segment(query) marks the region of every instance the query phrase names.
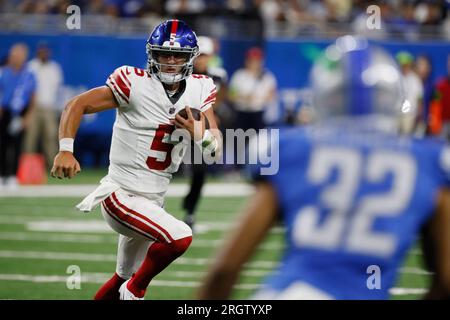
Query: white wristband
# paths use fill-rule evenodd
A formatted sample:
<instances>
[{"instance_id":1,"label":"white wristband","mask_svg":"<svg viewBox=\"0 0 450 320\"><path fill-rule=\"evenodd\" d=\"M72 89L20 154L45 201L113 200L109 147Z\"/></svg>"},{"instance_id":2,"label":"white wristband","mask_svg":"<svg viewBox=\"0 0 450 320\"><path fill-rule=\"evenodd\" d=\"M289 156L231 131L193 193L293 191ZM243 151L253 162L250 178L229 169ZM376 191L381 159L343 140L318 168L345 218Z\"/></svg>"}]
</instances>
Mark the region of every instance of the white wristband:
<instances>
[{"instance_id":1,"label":"white wristband","mask_svg":"<svg viewBox=\"0 0 450 320\"><path fill-rule=\"evenodd\" d=\"M59 142L59 151L64 151L73 152L74 139L72 138L61 138Z\"/></svg>"},{"instance_id":2,"label":"white wristband","mask_svg":"<svg viewBox=\"0 0 450 320\"><path fill-rule=\"evenodd\" d=\"M217 141L215 137L209 130L205 130L202 140L201 139L200 143L202 150L208 152L206 153L211 153L215 151L216 151L218 145Z\"/></svg>"}]
</instances>

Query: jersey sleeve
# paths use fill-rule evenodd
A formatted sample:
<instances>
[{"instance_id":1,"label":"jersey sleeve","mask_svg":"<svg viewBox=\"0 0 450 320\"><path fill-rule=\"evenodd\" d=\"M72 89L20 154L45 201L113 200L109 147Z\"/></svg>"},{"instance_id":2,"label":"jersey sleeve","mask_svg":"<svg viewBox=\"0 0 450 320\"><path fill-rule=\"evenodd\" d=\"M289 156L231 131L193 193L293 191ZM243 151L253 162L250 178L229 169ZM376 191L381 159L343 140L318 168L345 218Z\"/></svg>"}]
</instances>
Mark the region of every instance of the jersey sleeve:
<instances>
[{"instance_id":1,"label":"jersey sleeve","mask_svg":"<svg viewBox=\"0 0 450 320\"><path fill-rule=\"evenodd\" d=\"M216 100L216 96L217 92L216 87L212 79L208 77L204 81L204 83L202 89L202 93L201 97L202 102L200 110L203 112L207 110L212 106L213 106Z\"/></svg>"},{"instance_id":2,"label":"jersey sleeve","mask_svg":"<svg viewBox=\"0 0 450 320\"><path fill-rule=\"evenodd\" d=\"M128 69L131 68L126 66L122 66L116 69L115 69L113 73L109 76L105 84L110 88L114 95L120 107L126 107L129 105L131 89L131 84Z\"/></svg>"}]
</instances>

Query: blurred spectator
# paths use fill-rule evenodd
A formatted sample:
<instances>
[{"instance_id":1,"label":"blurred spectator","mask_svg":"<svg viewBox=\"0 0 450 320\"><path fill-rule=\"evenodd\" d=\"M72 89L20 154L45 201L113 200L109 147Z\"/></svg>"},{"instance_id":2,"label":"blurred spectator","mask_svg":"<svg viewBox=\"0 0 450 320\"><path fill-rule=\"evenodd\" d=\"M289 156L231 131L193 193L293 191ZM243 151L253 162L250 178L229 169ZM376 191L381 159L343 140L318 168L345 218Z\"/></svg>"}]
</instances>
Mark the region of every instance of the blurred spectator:
<instances>
[{"instance_id":1,"label":"blurred spectator","mask_svg":"<svg viewBox=\"0 0 450 320\"><path fill-rule=\"evenodd\" d=\"M29 0L23 0L18 7L20 12L25 13L29 13L27 14L34 13L35 13L35 4L33 1Z\"/></svg>"},{"instance_id":2,"label":"blurred spectator","mask_svg":"<svg viewBox=\"0 0 450 320\"><path fill-rule=\"evenodd\" d=\"M414 14L415 20L424 25L433 25L437 24L442 21L445 8L444 7L444 1L436 0L428 0L426 1L417 1L415 7Z\"/></svg>"},{"instance_id":3,"label":"blurred spectator","mask_svg":"<svg viewBox=\"0 0 450 320\"><path fill-rule=\"evenodd\" d=\"M413 68L414 57L410 53L405 51L400 51L396 56L398 62L400 66L403 79L404 92L408 105L407 107L411 108L413 111L403 118L403 123L402 123L404 132L410 132L414 131L417 127L418 121L418 117L414 116L422 114L423 106L423 102L424 88L422 83L419 77L415 72Z\"/></svg>"},{"instance_id":4,"label":"blurred spectator","mask_svg":"<svg viewBox=\"0 0 450 320\"><path fill-rule=\"evenodd\" d=\"M224 8L228 10L235 13L240 13L248 11L254 9L255 3L256 5L258 1L252 0L225 0L224 3Z\"/></svg>"},{"instance_id":5,"label":"blurred spectator","mask_svg":"<svg viewBox=\"0 0 450 320\"><path fill-rule=\"evenodd\" d=\"M414 14L415 10L414 3L411 1L406 1L397 8L397 14L395 15L388 21L389 25L389 30L397 34L404 34L406 38L410 39L414 39L418 38L419 24L415 18Z\"/></svg>"},{"instance_id":6,"label":"blurred spectator","mask_svg":"<svg viewBox=\"0 0 450 320\"><path fill-rule=\"evenodd\" d=\"M361 33L369 31L368 36L373 37L382 37L386 33L414 40L424 35L435 35L441 33L448 36L450 21L448 11L450 7L450 2L445 0L428 0L424 1L410 0L392 0L376 2L367 0L95 0L91 1L83 0L2 0L0 4L0 12L19 12L27 14L56 14L65 15L67 7L72 4L78 5L84 14L96 14L117 17L143 17L169 15L188 20L188 25L197 25L200 20L219 17L218 21L224 17L235 24L239 21L249 23L249 17L255 18L260 22L261 16L264 23L259 29L266 30L271 34L278 34L286 32L293 34L305 33L316 35L328 34L332 36L347 33L351 30ZM367 30L367 7L371 5L377 5L381 12L382 28L378 30Z\"/></svg>"},{"instance_id":7,"label":"blurred spectator","mask_svg":"<svg viewBox=\"0 0 450 320\"><path fill-rule=\"evenodd\" d=\"M1 98L0 105L0 174L1 182L13 187L17 184L16 176L18 167L19 156L20 156L24 130L29 126L30 120L30 111L33 107L36 84L35 76L25 65L28 55L28 47L24 44L15 44L10 50L8 58L8 65L0 69L0 94Z\"/></svg>"},{"instance_id":8,"label":"blurred spectator","mask_svg":"<svg viewBox=\"0 0 450 320\"><path fill-rule=\"evenodd\" d=\"M106 13L111 16L122 17L134 17L139 16L143 13L141 11L144 6L144 0L104 0L106 7Z\"/></svg>"},{"instance_id":9,"label":"blurred spectator","mask_svg":"<svg viewBox=\"0 0 450 320\"><path fill-rule=\"evenodd\" d=\"M445 14L442 15L447 17L445 19L444 21L443 21L441 29L442 29L443 33L447 40L450 40L450 1L446 1L447 5L445 10Z\"/></svg>"},{"instance_id":10,"label":"blurred spectator","mask_svg":"<svg viewBox=\"0 0 450 320\"><path fill-rule=\"evenodd\" d=\"M67 13L67 8L71 5L73 1L65 0L57 0L56 3L52 9L53 12L62 15L66 15ZM80 6L82 4L80 3L73 3ZM81 8L84 9L84 8L85 7Z\"/></svg>"},{"instance_id":11,"label":"blurred spectator","mask_svg":"<svg viewBox=\"0 0 450 320\"><path fill-rule=\"evenodd\" d=\"M428 122L429 109L433 94L434 88L433 80L431 76L432 71L432 67L431 62L428 56L424 55L420 55L416 58L415 65L415 71L420 79L422 83L424 89L423 98L423 110L421 116L423 124L427 124Z\"/></svg>"},{"instance_id":12,"label":"blurred spectator","mask_svg":"<svg viewBox=\"0 0 450 320\"><path fill-rule=\"evenodd\" d=\"M92 0L94 1L89 1L88 4L83 12L87 14L101 15L106 13L106 8L107 8L104 0Z\"/></svg>"},{"instance_id":13,"label":"blurred spectator","mask_svg":"<svg viewBox=\"0 0 450 320\"><path fill-rule=\"evenodd\" d=\"M242 128L243 130L252 129L258 130L265 127L264 118L264 113L275 104L276 99L277 83L274 75L268 70L264 68L264 53L260 48L254 47L247 51L245 63L245 67L236 71L232 76L230 81L229 98L236 112L236 117L235 128Z\"/></svg>"},{"instance_id":14,"label":"blurred spectator","mask_svg":"<svg viewBox=\"0 0 450 320\"><path fill-rule=\"evenodd\" d=\"M347 22L350 16L351 11L352 7L352 1L350 0L325 0L324 3L327 9L327 21L330 22Z\"/></svg>"},{"instance_id":15,"label":"blurred spectator","mask_svg":"<svg viewBox=\"0 0 450 320\"><path fill-rule=\"evenodd\" d=\"M274 21L285 21L286 19L284 10L283 5L283 1L277 0L260 0L258 1L258 5L260 12L260 13L263 19L266 23L270 23Z\"/></svg>"},{"instance_id":16,"label":"blurred spectator","mask_svg":"<svg viewBox=\"0 0 450 320\"><path fill-rule=\"evenodd\" d=\"M324 3L315 1L280 0L257 0L256 2L259 8L260 13L266 24L270 24L274 22L287 22L294 25L300 25L313 26L326 20L328 14L327 9Z\"/></svg>"},{"instance_id":17,"label":"blurred spectator","mask_svg":"<svg viewBox=\"0 0 450 320\"><path fill-rule=\"evenodd\" d=\"M143 17L147 17L152 16L159 17L163 16L165 1L166 0L145 0L142 8L139 13L141 13Z\"/></svg>"},{"instance_id":18,"label":"blurred spectator","mask_svg":"<svg viewBox=\"0 0 450 320\"><path fill-rule=\"evenodd\" d=\"M220 52L220 43L218 40L218 39L211 38L213 42L214 48L214 53L209 62L209 67L217 67L222 68L223 66L223 61L222 57L217 53ZM227 78L228 80L228 76L227 74Z\"/></svg>"},{"instance_id":19,"label":"blurred spectator","mask_svg":"<svg viewBox=\"0 0 450 320\"><path fill-rule=\"evenodd\" d=\"M445 138L450 142L450 53L447 58L447 75L438 81L436 85L436 99L440 108L440 116L442 124L441 136Z\"/></svg>"},{"instance_id":20,"label":"blurred spectator","mask_svg":"<svg viewBox=\"0 0 450 320\"><path fill-rule=\"evenodd\" d=\"M24 151L28 153L36 153L38 150L38 144L40 141L47 160L47 165L51 168L53 159L57 152L57 146L58 118L56 102L60 88L63 82L63 74L60 65L56 62L50 59L51 49L44 43L38 45L36 58L29 62L29 68L35 75L37 83L35 106L30 113L31 122L25 136L25 140Z\"/></svg>"},{"instance_id":21,"label":"blurred spectator","mask_svg":"<svg viewBox=\"0 0 450 320\"><path fill-rule=\"evenodd\" d=\"M205 2L202 0L167 0L165 5L165 9L168 13L173 15L178 14L186 14L201 13L205 8Z\"/></svg>"}]
</instances>

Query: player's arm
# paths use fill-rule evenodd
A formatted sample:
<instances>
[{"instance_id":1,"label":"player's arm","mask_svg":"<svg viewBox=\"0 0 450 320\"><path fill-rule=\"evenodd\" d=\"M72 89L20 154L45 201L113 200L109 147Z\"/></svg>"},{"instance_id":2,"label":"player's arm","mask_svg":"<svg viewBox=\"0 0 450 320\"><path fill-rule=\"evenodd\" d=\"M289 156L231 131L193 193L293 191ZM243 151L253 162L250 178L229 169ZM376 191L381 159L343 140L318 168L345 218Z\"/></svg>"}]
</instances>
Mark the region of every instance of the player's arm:
<instances>
[{"instance_id":1,"label":"player's arm","mask_svg":"<svg viewBox=\"0 0 450 320\"><path fill-rule=\"evenodd\" d=\"M198 109L202 110L200 113L200 117L199 122L195 120L189 107L185 107L187 115L187 119L178 114L175 116L174 123L177 128L182 128L188 131L193 140L202 148L202 152L209 155L214 153L216 157L220 155L222 143L222 137L217 124L214 112L214 106L217 96L216 87L211 78L207 78L202 89L202 106ZM209 128L206 128L206 119L209 124Z\"/></svg>"},{"instance_id":2,"label":"player's arm","mask_svg":"<svg viewBox=\"0 0 450 320\"><path fill-rule=\"evenodd\" d=\"M428 223L423 237L424 247L424 256L428 261L428 266L431 267L434 272L432 280L432 285L429 291L425 296L426 299L450 299L450 189L442 189L439 195L435 213Z\"/></svg>"},{"instance_id":3,"label":"player's arm","mask_svg":"<svg viewBox=\"0 0 450 320\"><path fill-rule=\"evenodd\" d=\"M81 122L82 116L85 114L95 113L109 109L117 108L118 104L110 88L105 86L92 89L73 98L68 102L62 114L60 122L59 131L60 149L72 149L64 144L72 144L73 149L73 142ZM73 155L72 151L61 151L55 156L53 167L50 174L54 177L61 178L66 177L71 178L80 171L80 165Z\"/></svg>"},{"instance_id":4,"label":"player's arm","mask_svg":"<svg viewBox=\"0 0 450 320\"><path fill-rule=\"evenodd\" d=\"M210 126L208 130L204 132L203 137L201 142L201 146L204 154L211 155L214 151L214 157L219 158L222 153L223 145L222 134L220 130L218 129L217 118L214 111L214 106L201 113L201 117L205 117L208 121Z\"/></svg>"},{"instance_id":5,"label":"player's arm","mask_svg":"<svg viewBox=\"0 0 450 320\"><path fill-rule=\"evenodd\" d=\"M214 110L214 106L218 103L216 102L212 107L201 113L201 117L202 119L202 115L206 118L209 124L209 129L216 139L221 139L216 119L216 116Z\"/></svg>"},{"instance_id":6,"label":"player's arm","mask_svg":"<svg viewBox=\"0 0 450 320\"><path fill-rule=\"evenodd\" d=\"M214 111L214 107L212 107L201 113L201 117L203 114L207 119L209 123L210 129L214 129L217 130L218 128Z\"/></svg>"},{"instance_id":7,"label":"player's arm","mask_svg":"<svg viewBox=\"0 0 450 320\"><path fill-rule=\"evenodd\" d=\"M222 147L222 137L221 133L218 128L217 122L214 110L214 106L217 105L217 88L212 79L213 78L209 78L204 87L203 98L204 99L203 104L201 108L200 119L202 121L203 129L204 129L205 120L207 120L209 124L209 128L202 131L202 137L199 144L201 148L204 155L210 155L214 154L216 157L220 156Z\"/></svg>"},{"instance_id":8,"label":"player's arm","mask_svg":"<svg viewBox=\"0 0 450 320\"><path fill-rule=\"evenodd\" d=\"M275 192L272 186L266 182L260 182L256 184L256 190L241 218L237 220L238 224L230 237L223 247L209 271L198 293L197 299L224 299L229 298L232 288L238 277L241 269L245 262L247 262L257 247L276 220L277 212L277 201Z\"/></svg>"}]
</instances>

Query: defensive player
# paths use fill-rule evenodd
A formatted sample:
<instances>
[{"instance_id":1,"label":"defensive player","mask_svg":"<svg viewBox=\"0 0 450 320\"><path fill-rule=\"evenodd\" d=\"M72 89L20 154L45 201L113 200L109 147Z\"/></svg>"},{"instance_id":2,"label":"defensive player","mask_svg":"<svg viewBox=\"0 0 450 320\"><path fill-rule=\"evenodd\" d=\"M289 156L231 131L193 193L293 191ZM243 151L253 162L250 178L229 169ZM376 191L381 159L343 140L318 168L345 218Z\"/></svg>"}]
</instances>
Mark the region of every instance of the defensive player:
<instances>
[{"instance_id":1,"label":"defensive player","mask_svg":"<svg viewBox=\"0 0 450 320\"><path fill-rule=\"evenodd\" d=\"M427 298L449 298L450 288L450 148L442 141L418 139L398 134L399 119L411 110L404 104L399 73L391 57L381 50L370 46L363 39L345 36L328 48L312 69L313 99L317 123L307 128L291 128L280 132L279 147L279 172L271 176L261 176L257 165L252 171L256 181L256 192L233 234L221 251L207 276L198 296L205 299L228 298L243 265L250 257L276 220L280 217L286 227L286 250L278 268L265 282L253 298L260 299L385 299L389 297L389 290L395 283L398 270L423 225L427 231L424 237L432 255L425 254L434 272L432 285Z\"/></svg>"},{"instance_id":2,"label":"defensive player","mask_svg":"<svg viewBox=\"0 0 450 320\"><path fill-rule=\"evenodd\" d=\"M73 154L73 142L83 114L94 113L117 107L110 153L110 164L107 176L102 179L100 186L76 207L80 210L90 212L100 203L102 213L111 228L119 233L116 274L96 293L95 299L142 300L151 279L187 250L192 240L192 230L183 222L175 218L164 210L164 197L173 173L177 170L187 146L190 142L175 146L179 139L170 139L176 127L187 130L196 142L210 152L216 151L217 141L213 133L205 128L205 116L209 121L210 129L217 128L212 107L216 90L214 83L208 76L192 74L193 61L198 53L197 36L182 20L168 20L157 26L147 40L148 68L144 70L129 66L118 67L108 78L105 86L95 88L76 97L69 101L62 116L59 129L60 151L55 158L51 174L59 178L71 178L80 171L80 166ZM201 110L199 121L194 120L189 106ZM184 118L177 114L182 109L186 110L188 118Z\"/></svg>"}]
</instances>

